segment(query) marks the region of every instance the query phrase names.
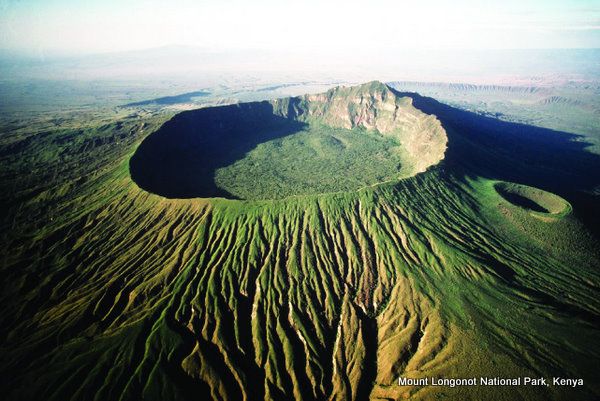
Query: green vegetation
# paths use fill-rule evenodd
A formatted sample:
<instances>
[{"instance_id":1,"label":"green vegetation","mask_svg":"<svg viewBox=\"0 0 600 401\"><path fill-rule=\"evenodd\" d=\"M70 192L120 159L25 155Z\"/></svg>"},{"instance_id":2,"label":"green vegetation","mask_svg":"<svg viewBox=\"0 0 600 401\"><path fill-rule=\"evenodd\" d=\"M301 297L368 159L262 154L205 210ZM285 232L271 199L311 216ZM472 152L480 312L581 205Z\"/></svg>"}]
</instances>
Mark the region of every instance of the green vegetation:
<instances>
[{"instance_id":1,"label":"green vegetation","mask_svg":"<svg viewBox=\"0 0 600 401\"><path fill-rule=\"evenodd\" d=\"M353 190L382 182L400 178L405 174L402 167L405 160L399 142L391 138L365 129L333 129L328 126L312 126L292 135L276 139L260 144L242 159L229 166L218 169L215 174L215 183L235 197L242 199L281 199L289 196Z\"/></svg>"},{"instance_id":2,"label":"green vegetation","mask_svg":"<svg viewBox=\"0 0 600 401\"><path fill-rule=\"evenodd\" d=\"M241 200L217 198L170 199L141 189L131 177L136 163L146 167L159 150L188 149L162 140L181 131L165 128L196 121L197 112L182 113L162 126L168 115L122 118L110 125L91 122L71 136L64 130L43 129L27 141L22 131L0 138L1 185L5 194L2 227L0 384L5 399L86 400L268 399L345 400L349 399L588 400L600 396L597 368L600 358L599 246L593 217L599 204L591 191L600 181L598 157L584 152L582 141L564 133L504 122L454 109L417 95L401 99L407 112L418 110L438 116L424 119L426 135L439 119L448 140L422 142L439 153L415 153L430 166L425 172L358 189L360 179L379 176L388 159L370 169L368 161L353 162L350 150L363 157L394 150L385 128L330 126L342 120L337 107L318 116L329 124L327 130L310 118L296 118L297 125L275 132L247 128L258 135L229 154L230 146L209 148L229 150L207 160L218 184L249 198L274 185L272 175L260 183L233 187L258 159L280 168L299 164L291 156L314 155L306 171L290 171L294 179L316 175L312 162L332 165L328 153L333 153L336 162L362 174L342 183L352 190L268 200ZM584 378L585 387L481 387L467 388L401 387L396 384L398 377L551 376ZM573 210L547 222L536 213L507 201L497 188L521 195L552 212L565 199ZM253 106L272 116L274 111L307 110L286 101L205 110L208 116ZM358 104L385 104L378 84L370 84ZM334 177L336 166L317 180L320 184ZM140 151L155 140L161 145ZM389 177L398 174L396 161ZM191 139L188 134L170 139Z\"/></svg>"}]
</instances>

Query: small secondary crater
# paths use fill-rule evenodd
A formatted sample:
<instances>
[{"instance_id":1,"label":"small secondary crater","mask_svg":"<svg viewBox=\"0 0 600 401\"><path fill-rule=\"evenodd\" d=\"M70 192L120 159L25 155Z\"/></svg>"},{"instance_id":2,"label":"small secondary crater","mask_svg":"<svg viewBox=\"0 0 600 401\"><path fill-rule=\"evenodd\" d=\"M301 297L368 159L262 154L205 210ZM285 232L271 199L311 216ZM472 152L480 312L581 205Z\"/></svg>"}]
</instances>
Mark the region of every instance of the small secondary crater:
<instances>
[{"instance_id":1,"label":"small secondary crater","mask_svg":"<svg viewBox=\"0 0 600 401\"><path fill-rule=\"evenodd\" d=\"M494 184L494 188L500 196L512 204L537 213L556 216L562 216L568 213L571 209L571 205L564 199L557 195L540 189L520 184L504 182Z\"/></svg>"}]
</instances>

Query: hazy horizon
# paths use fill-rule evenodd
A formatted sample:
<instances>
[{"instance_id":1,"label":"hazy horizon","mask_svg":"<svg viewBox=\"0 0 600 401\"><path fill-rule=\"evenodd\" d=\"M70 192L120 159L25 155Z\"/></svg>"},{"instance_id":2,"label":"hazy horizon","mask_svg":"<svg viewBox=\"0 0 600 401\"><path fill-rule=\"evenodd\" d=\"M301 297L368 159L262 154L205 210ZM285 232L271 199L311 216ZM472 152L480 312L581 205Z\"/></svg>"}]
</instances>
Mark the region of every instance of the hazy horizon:
<instances>
[{"instance_id":1,"label":"hazy horizon","mask_svg":"<svg viewBox=\"0 0 600 401\"><path fill-rule=\"evenodd\" d=\"M133 101L222 86L246 89L281 85L285 88L272 96L298 95L300 91L321 90L326 85L366 82L371 80L543 86L560 85L573 81L596 81L600 79L600 1L569 1L559 0L507 1L502 3L461 0L450 4L441 0L430 0L415 4L376 0L367 6L355 0L321 3L311 0L298 5L267 0L246 4L238 0L192 2L185 0L164 3L154 0L134 0L124 4L115 0L78 2L74 0L0 0L0 93L20 93L16 102L14 96L4 96L0 109L15 108L22 102L42 102L51 106L57 97L69 97L71 92L84 93L89 102L111 99L126 86L136 93L124 101Z\"/></svg>"},{"instance_id":2,"label":"hazy horizon","mask_svg":"<svg viewBox=\"0 0 600 401\"><path fill-rule=\"evenodd\" d=\"M136 0L124 4L113 0L105 1L94 0L82 3L71 0L5 0L0 3L0 50L45 55L77 55L146 50L166 46L189 46L212 50L288 51L304 55L343 52L368 55L372 51L390 51L417 49L443 50L600 48L600 2L596 0L507 1L500 3L465 0L449 3L440 0L430 0L414 4L377 0L370 3L368 7L357 1L333 1L322 4L313 0L294 6L271 0L262 0L247 4L239 0L194 2L182 0L165 3L153 0Z\"/></svg>"}]
</instances>

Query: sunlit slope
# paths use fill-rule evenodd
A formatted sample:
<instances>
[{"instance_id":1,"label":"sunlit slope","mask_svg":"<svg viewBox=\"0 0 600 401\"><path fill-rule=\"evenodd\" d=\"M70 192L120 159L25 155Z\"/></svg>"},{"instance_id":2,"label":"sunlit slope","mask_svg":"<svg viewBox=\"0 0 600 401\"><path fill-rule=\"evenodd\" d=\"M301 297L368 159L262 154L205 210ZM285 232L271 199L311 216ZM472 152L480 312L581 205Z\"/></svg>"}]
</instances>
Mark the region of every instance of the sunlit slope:
<instances>
[{"instance_id":1,"label":"sunlit slope","mask_svg":"<svg viewBox=\"0 0 600 401\"><path fill-rule=\"evenodd\" d=\"M449 116L440 119L449 133L449 159L413 177L355 191L295 197L276 201L246 201L219 199L167 199L140 189L130 178L128 157L116 157L110 169L80 187L80 192L55 195L62 210L41 226L8 238L3 253L1 381L7 399L154 400L184 399L273 400L401 399L410 395L417 399L505 400L592 399L600 394L596 370L600 357L597 244L577 212L582 203L566 195L574 210L549 220L540 219L538 213L506 199L496 188L513 186L499 182L522 174L517 167L500 178L488 171L512 165L500 143L481 150L485 154L475 158L479 137L467 135L468 124L458 127ZM442 388L398 387L395 380L399 377L545 376L580 377L586 379L584 388ZM481 167L478 160L493 157L494 166ZM522 180L529 185L536 177L533 171ZM538 140L538 155L548 148ZM565 177L553 176L556 186Z\"/></svg>"},{"instance_id":2,"label":"sunlit slope","mask_svg":"<svg viewBox=\"0 0 600 401\"><path fill-rule=\"evenodd\" d=\"M26 276L14 288L35 295L8 311L26 318L10 330L2 364L20 373L11 384L15 393L51 399L80 398L166 399L211 392L215 398L283 399L293 397L301 399L395 397L408 390L395 387L394 380L399 374L453 376L538 374L580 375L591 370L598 353L593 317L598 313L598 300L587 294L597 274L583 254L562 252L554 256L505 225L506 235L481 218L473 192L434 172L398 185L351 194L244 206L236 202L170 201L131 188L83 219L32 245L39 253L24 250L23 255L42 258L36 269L45 271L41 286ZM503 391L511 396L527 390L475 389L465 392L474 400L483 394L498 399ZM489 183L475 182L474 187L501 203ZM560 389L535 390L528 396L546 399ZM559 229L567 231L582 229L567 217ZM501 212L492 207L489 217L503 223ZM111 184L127 186L126 175ZM576 271L564 263L567 258L578 267ZM585 348L576 346L587 339Z\"/></svg>"}]
</instances>

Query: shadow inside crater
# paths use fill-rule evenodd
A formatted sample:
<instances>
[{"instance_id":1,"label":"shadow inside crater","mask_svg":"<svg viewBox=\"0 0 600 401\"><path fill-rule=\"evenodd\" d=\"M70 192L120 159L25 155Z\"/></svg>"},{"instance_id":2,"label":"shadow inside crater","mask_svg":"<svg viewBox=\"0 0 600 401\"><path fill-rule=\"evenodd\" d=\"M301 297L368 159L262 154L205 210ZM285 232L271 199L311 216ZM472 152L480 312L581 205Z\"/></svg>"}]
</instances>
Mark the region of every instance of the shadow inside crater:
<instances>
[{"instance_id":1,"label":"shadow inside crater","mask_svg":"<svg viewBox=\"0 0 600 401\"><path fill-rule=\"evenodd\" d=\"M214 178L217 169L230 165L241 159L258 144L296 133L305 128L307 124L275 114L272 105L265 101L208 108L182 112L168 121L158 130L147 137L140 145L130 160L130 170L132 178L138 186L147 191L169 198L200 198L219 197L236 199L234 196L216 185Z\"/></svg>"},{"instance_id":2,"label":"shadow inside crater","mask_svg":"<svg viewBox=\"0 0 600 401\"><path fill-rule=\"evenodd\" d=\"M542 213L551 213L551 212L534 201L533 200L519 194L513 192L502 190L496 190L504 199L513 204L517 206L537 212Z\"/></svg>"}]
</instances>

